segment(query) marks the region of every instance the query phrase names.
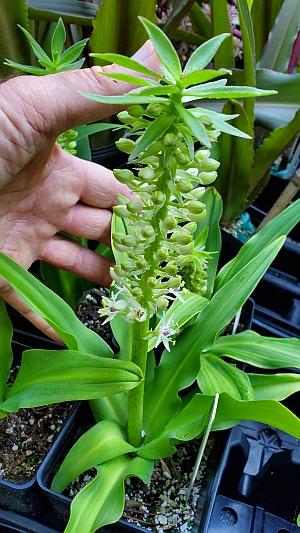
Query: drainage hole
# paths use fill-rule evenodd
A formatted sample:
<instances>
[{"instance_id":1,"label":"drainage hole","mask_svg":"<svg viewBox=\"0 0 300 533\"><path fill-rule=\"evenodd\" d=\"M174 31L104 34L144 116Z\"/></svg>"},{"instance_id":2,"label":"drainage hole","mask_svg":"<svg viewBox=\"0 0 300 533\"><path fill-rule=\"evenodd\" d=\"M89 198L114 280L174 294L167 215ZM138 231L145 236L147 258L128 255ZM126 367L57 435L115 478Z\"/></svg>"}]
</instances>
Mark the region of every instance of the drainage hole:
<instances>
[{"instance_id":1,"label":"drainage hole","mask_svg":"<svg viewBox=\"0 0 300 533\"><path fill-rule=\"evenodd\" d=\"M230 526L234 525L237 523L238 519L237 513L232 508L228 507L225 507L221 510L219 518L221 522L225 525ZM277 533L284 533L283 530L282 531Z\"/></svg>"}]
</instances>

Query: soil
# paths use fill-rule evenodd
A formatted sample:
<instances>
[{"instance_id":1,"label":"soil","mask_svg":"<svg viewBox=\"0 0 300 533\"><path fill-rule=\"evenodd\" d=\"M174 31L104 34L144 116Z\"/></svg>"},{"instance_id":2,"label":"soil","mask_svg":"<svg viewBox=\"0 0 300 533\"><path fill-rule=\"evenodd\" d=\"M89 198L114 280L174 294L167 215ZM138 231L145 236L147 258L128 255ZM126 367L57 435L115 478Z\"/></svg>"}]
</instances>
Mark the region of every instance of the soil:
<instances>
[{"instance_id":1,"label":"soil","mask_svg":"<svg viewBox=\"0 0 300 533\"><path fill-rule=\"evenodd\" d=\"M72 403L65 403L63 404L56 404L40 408L21 410L17 413L12 413L0 421L0 479L20 484L25 483L33 478L38 468L55 439L71 409Z\"/></svg>"},{"instance_id":2,"label":"soil","mask_svg":"<svg viewBox=\"0 0 300 533\"><path fill-rule=\"evenodd\" d=\"M221 450L220 440L217 441L212 434L208 441L202 462L198 472L197 478L189 496L188 491L190 481L200 444L199 440L192 441L178 446L175 455L156 462L150 484L146 485L134 478L127 479L125 486L126 498L125 508L122 519L141 526L147 530L162 533L166 531L173 533L182 533L196 531L203 502ZM93 479L95 471L91 470L76 479L64 494L73 497L88 483Z\"/></svg>"},{"instance_id":3,"label":"soil","mask_svg":"<svg viewBox=\"0 0 300 533\"><path fill-rule=\"evenodd\" d=\"M112 345L112 334L111 329L109 323L103 325L103 321L105 320L105 317L101 318L99 314L99 310L102 306L102 297L107 295L107 291L103 287L99 287L93 289L86 294L83 299L79 305L76 313L78 317L81 321L85 325L90 329L94 331L104 339L108 344Z\"/></svg>"}]
</instances>

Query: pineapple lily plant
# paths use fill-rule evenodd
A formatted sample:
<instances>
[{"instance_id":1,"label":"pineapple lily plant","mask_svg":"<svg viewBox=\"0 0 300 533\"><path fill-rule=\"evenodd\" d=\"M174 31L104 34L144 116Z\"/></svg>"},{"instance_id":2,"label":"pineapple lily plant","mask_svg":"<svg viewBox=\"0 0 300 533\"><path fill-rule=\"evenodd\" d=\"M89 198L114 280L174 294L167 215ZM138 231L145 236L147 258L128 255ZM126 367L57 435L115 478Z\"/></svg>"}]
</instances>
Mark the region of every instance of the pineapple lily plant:
<instances>
[{"instance_id":1,"label":"pineapple lily plant","mask_svg":"<svg viewBox=\"0 0 300 533\"><path fill-rule=\"evenodd\" d=\"M57 353L31 350L25 354L15 384L2 396L1 414L28 405L23 398L28 387L29 368L36 368L34 361L40 362L39 372L31 376L30 398L37 397L35 405L70 399L90 399L96 422L73 446L53 479L52 488L61 492L75 478L93 466L96 470L95 478L74 498L66 532L91 532L120 518L124 505L124 481L129 476L138 477L148 483L155 460L172 455L177 444L205 434L208 427L217 430L231 427L240 421L250 419L273 425L300 438L300 420L279 402L300 389L300 376L291 372L267 374L255 373L255 367L269 369L300 368L300 340L267 338L250 331L229 335L223 333L247 299L282 246L286 235L300 219L300 200L294 203L247 242L234 259L217 272L220 243L219 223L222 210L220 195L210 185L217 176L216 141L221 131L243 137L248 137L228 122L237 115L220 114L198 106L186 109L185 105L206 98L251 98L271 93L250 87L226 86L228 71L205 69L227 35L216 36L195 51L182 72L178 56L167 37L151 22L141 19L161 61L162 75L152 72L129 58L115 54L101 54L100 59L115 62L122 67L120 72L106 72L102 75L136 84L140 87L123 96L84 95L102 103L130 106L118 115L128 135L117 142L119 148L129 154L129 168L114 171L118 180L129 185L133 195L119 197L112 221L112 246L116 263L111 271L112 283L110 294L104 298L101 314L110 325L120 348L116 356L101 338L80 325L67 304L6 256L0 253L0 273L36 312L40 313L64 340L67 349ZM247 363L247 373L234 363Z\"/></svg>"}]
</instances>

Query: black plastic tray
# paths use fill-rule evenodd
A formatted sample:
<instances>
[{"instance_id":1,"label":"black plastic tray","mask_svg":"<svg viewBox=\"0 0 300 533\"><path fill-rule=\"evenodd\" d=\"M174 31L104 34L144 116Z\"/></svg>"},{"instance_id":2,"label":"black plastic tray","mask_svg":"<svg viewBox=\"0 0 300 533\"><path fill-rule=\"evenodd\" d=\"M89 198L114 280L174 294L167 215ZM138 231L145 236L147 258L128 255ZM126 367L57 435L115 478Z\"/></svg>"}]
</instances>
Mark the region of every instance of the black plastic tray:
<instances>
[{"instance_id":1,"label":"black plastic tray","mask_svg":"<svg viewBox=\"0 0 300 533\"><path fill-rule=\"evenodd\" d=\"M300 482L300 441L281 431L256 422L246 422L231 429L220 466L210 491L210 500L207 510L206 517L199 530L202 533L234 532L239 533L277 533L300 532L295 522L300 510L299 488Z\"/></svg>"},{"instance_id":2,"label":"black plastic tray","mask_svg":"<svg viewBox=\"0 0 300 533\"><path fill-rule=\"evenodd\" d=\"M3 533L60 533L55 530L41 524L30 519L11 512L5 511L0 511L0 532Z\"/></svg>"}]
</instances>

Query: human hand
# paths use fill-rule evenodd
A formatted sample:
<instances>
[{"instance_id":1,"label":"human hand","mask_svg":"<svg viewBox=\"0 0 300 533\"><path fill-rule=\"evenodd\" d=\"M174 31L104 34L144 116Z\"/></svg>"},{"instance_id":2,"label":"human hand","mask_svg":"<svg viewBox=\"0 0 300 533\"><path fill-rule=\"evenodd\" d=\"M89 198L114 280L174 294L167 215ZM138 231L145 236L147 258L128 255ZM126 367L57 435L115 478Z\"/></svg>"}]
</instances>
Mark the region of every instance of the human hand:
<instances>
[{"instance_id":1,"label":"human hand","mask_svg":"<svg viewBox=\"0 0 300 533\"><path fill-rule=\"evenodd\" d=\"M130 194L126 186L119 183L108 169L93 163L79 159L62 150L56 142L57 135L77 125L102 119L118 111L111 106L105 106L85 99L76 92L81 91L115 95L125 93L132 88L129 84L115 81L99 75L99 66L91 68L40 77L21 76L11 79L0 86L0 112L1 120L0 143L0 250L27 268L38 258L106 287L110 282L109 271L110 261L79 245L56 235L59 231L66 231L76 236L98 240L107 245L110 241L111 208L115 203L117 194ZM51 327L42 319L33 313L7 283L0 279L0 297L11 305L48 335L57 338ZM159 72L159 63L148 40L133 58ZM108 66L103 69L113 70L115 66Z\"/></svg>"}]
</instances>

